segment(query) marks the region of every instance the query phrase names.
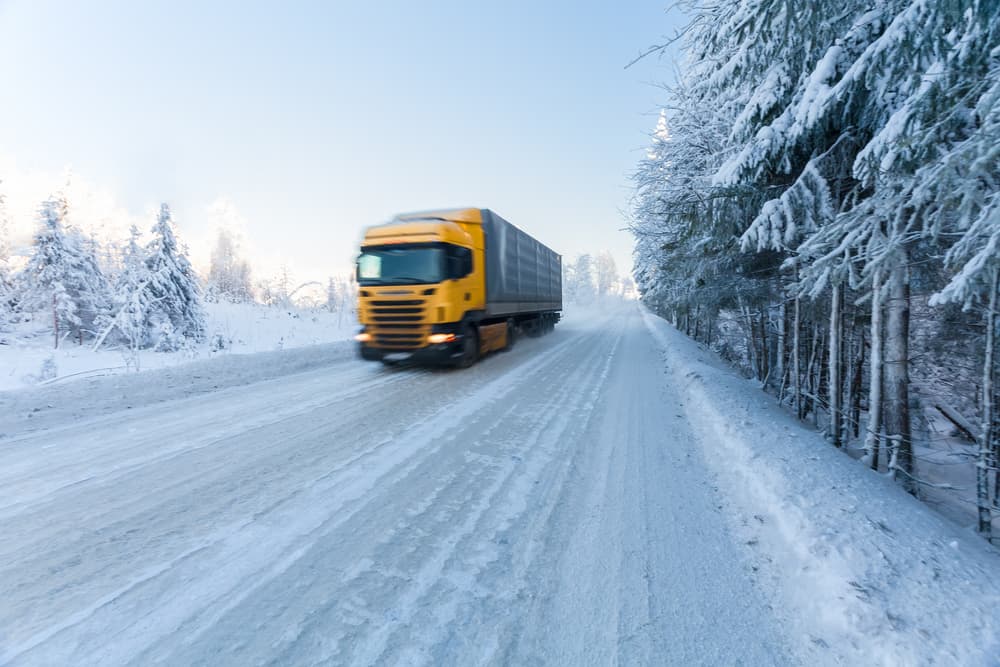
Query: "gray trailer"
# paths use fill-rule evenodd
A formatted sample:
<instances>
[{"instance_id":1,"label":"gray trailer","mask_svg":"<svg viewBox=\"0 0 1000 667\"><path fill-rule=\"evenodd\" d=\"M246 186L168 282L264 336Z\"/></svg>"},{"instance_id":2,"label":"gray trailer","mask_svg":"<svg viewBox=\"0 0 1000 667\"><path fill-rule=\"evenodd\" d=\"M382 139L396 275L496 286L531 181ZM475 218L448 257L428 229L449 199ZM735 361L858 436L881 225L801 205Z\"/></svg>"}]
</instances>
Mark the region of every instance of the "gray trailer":
<instances>
[{"instance_id":1,"label":"gray trailer","mask_svg":"<svg viewBox=\"0 0 1000 667\"><path fill-rule=\"evenodd\" d=\"M496 317L562 311L562 268L560 255L490 210L482 208L482 217L486 262L486 317Z\"/></svg>"}]
</instances>

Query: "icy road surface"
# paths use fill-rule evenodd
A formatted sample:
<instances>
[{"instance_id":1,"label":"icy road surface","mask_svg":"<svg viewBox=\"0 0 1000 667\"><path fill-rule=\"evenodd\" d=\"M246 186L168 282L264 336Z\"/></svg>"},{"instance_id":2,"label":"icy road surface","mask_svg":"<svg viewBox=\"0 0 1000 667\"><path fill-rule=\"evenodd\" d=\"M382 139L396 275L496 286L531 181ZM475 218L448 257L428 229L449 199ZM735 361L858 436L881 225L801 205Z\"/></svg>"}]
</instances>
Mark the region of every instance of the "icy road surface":
<instances>
[{"instance_id":1,"label":"icy road surface","mask_svg":"<svg viewBox=\"0 0 1000 667\"><path fill-rule=\"evenodd\" d=\"M721 484L686 385L664 367L670 341L638 308L629 308L615 317L565 323L545 339L526 340L466 371L391 370L353 360L340 352L319 358L314 368L245 384L238 381L183 398L170 398L155 373L115 410L106 403L116 379L87 384L89 396L67 386L14 402L0 447L0 665L484 664L551 665L730 664L767 665L899 658L892 628L875 628L838 600L858 595L855 573L837 571L814 582L805 575L819 571L811 561L791 586L815 585L817 589L790 594L775 583L783 547L770 532L749 540L740 527L772 522L773 506L754 507ZM943 647L933 637L914 649L962 659L991 654L955 653L954 643L976 643L987 652L996 623L987 618L973 629L948 600L947 611L966 626ZM997 563L986 549L961 534L958 539L972 559L958 575ZM98 416L76 420L56 401L73 399L77 413L93 400ZM884 484L889 500L926 514L927 510ZM803 597L822 603L833 618L802 618L811 612ZM898 644L910 644L904 627Z\"/></svg>"}]
</instances>

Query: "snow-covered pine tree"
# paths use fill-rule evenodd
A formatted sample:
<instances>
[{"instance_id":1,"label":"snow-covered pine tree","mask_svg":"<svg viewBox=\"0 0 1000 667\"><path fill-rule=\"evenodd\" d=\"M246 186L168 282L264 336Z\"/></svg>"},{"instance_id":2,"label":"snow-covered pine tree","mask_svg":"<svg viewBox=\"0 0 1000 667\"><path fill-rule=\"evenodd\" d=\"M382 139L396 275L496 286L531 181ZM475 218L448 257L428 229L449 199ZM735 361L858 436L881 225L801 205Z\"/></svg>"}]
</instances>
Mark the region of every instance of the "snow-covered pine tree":
<instances>
[{"instance_id":1,"label":"snow-covered pine tree","mask_svg":"<svg viewBox=\"0 0 1000 667\"><path fill-rule=\"evenodd\" d=\"M94 335L95 321L107 308L107 284L93 253L89 251L81 234L73 230L65 230L63 223L66 209L65 200L51 198L43 203L39 211L39 226L34 237L33 252L20 276L22 288L22 309L30 311L45 311L50 312L56 348L64 334L73 334L80 344L85 337Z\"/></svg>"},{"instance_id":2,"label":"snow-covered pine tree","mask_svg":"<svg viewBox=\"0 0 1000 667\"><path fill-rule=\"evenodd\" d=\"M148 290L150 297L150 306L146 314L146 327L155 348L161 350L176 350L191 342L204 341L206 325L198 281L183 248L178 245L173 229L170 210L168 204L162 204L152 231L152 238L146 248L145 262L149 276Z\"/></svg>"},{"instance_id":3,"label":"snow-covered pine tree","mask_svg":"<svg viewBox=\"0 0 1000 667\"><path fill-rule=\"evenodd\" d=\"M752 272L726 271L745 327L752 367L769 368L768 355L778 354L780 369L792 368L795 403L801 417L818 401L826 402L835 443L845 431L846 415L858 416L866 320L854 310L856 303L871 300L870 398L868 448L872 460L882 429L894 444L889 466L911 492L919 483L913 471L909 409L910 278L925 286L936 276L934 263L946 251L953 277L935 301L980 303L992 334L993 261L1000 245L993 232L1000 151L995 129L1000 15L993 0L890 0L874 4L858 0L820 0L804 4L788 0L684 1L693 18L686 32L689 58L680 86L669 91L669 124L684 128L672 137L658 135L636 178L636 279L645 301L667 305L686 331L705 306L711 287L726 287L706 266L741 266L724 231L727 222L735 225L744 250L787 257L784 274L771 273L766 260ZM785 316L779 317L776 348L764 340L770 330L762 311L774 292L748 289L761 274L793 290L792 332L785 331ZM980 448L992 452L984 468L996 471L996 444ZM715 243L710 258L700 257L698 250ZM791 339L789 364L784 363L787 337ZM984 396L983 415L994 409ZM816 317L827 317L830 323L821 328ZM779 290L779 313L786 303Z\"/></svg>"},{"instance_id":4,"label":"snow-covered pine tree","mask_svg":"<svg viewBox=\"0 0 1000 667\"><path fill-rule=\"evenodd\" d=\"M978 529L989 538L992 534L993 515L1000 489L1000 436L998 432L995 377L997 336L998 286L1000 282L1000 57L994 57L987 73L966 98L974 101L966 135L934 163L918 171L912 191L919 194L929 210L932 225L959 235L945 257L946 264L955 270L947 285L931 299L931 305L961 303L965 309L982 308L985 328L985 351L982 364L979 447L977 462ZM996 19L993 24L994 36L1000 29ZM993 492L991 498L989 476L993 475Z\"/></svg>"},{"instance_id":5,"label":"snow-covered pine tree","mask_svg":"<svg viewBox=\"0 0 1000 667\"><path fill-rule=\"evenodd\" d=\"M109 314L101 320L101 332L94 344L94 350L100 349L110 335L124 343L129 353L128 358L131 364L138 367L138 350L149 346L151 333L148 329L148 323L150 312L155 304L150 288L150 274L146 262L145 251L139 241L141 232L134 224L130 228L130 238L121 256L121 269L115 281L111 301L112 306Z\"/></svg>"}]
</instances>

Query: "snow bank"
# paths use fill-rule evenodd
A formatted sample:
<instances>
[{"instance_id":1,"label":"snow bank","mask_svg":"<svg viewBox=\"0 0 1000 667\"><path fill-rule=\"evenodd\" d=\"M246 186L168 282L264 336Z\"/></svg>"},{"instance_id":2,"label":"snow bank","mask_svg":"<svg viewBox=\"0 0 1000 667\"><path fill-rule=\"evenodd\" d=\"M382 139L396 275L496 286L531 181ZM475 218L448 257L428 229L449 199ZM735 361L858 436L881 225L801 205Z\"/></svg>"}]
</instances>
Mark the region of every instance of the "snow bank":
<instances>
[{"instance_id":1,"label":"snow bank","mask_svg":"<svg viewBox=\"0 0 1000 667\"><path fill-rule=\"evenodd\" d=\"M250 354L345 340L355 332L357 326L353 313L334 313L317 309L279 308L253 304L205 303L207 319L207 340L192 350L168 353L146 350L139 352L139 370L159 369L196 360L231 354ZM19 389L36 385L103 375L127 373L130 369L126 357L112 346L94 352L89 341L82 346L65 339L58 350L53 349L52 333L48 320L21 324L0 338L0 391Z\"/></svg>"},{"instance_id":2,"label":"snow bank","mask_svg":"<svg viewBox=\"0 0 1000 667\"><path fill-rule=\"evenodd\" d=\"M14 431L36 430L99 417L110 413L207 393L230 387L247 385L355 359L356 351L352 341L341 342L251 354L218 355L213 358L180 363L181 358L170 367L136 373L115 374L109 377L80 377L75 381L0 392L0 439ZM174 358L180 355L161 355Z\"/></svg>"},{"instance_id":3,"label":"snow bank","mask_svg":"<svg viewBox=\"0 0 1000 667\"><path fill-rule=\"evenodd\" d=\"M798 423L753 384L737 376L710 352L644 309L646 324L663 349L668 374L685 390L686 398L681 406L718 481L732 531L757 554L755 568L775 597L776 614L783 617L804 658L826 663L867 664L996 664L1000 649L1000 554L978 537L952 525L883 476L873 472L826 443L820 435Z\"/></svg>"}]
</instances>

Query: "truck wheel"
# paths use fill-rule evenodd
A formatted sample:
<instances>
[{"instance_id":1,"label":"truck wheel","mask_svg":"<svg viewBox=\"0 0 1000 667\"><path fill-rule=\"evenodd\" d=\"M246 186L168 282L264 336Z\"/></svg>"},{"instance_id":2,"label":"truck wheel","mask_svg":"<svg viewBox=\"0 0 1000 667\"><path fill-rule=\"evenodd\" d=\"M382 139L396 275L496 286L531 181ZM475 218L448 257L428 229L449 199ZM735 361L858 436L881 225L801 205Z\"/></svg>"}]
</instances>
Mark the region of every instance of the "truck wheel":
<instances>
[{"instance_id":1,"label":"truck wheel","mask_svg":"<svg viewBox=\"0 0 1000 667\"><path fill-rule=\"evenodd\" d=\"M479 356L479 341L477 332L475 328L471 326L466 326L463 331L462 338L462 353L455 365L459 368L467 368L473 365L477 360Z\"/></svg>"},{"instance_id":2,"label":"truck wheel","mask_svg":"<svg viewBox=\"0 0 1000 667\"><path fill-rule=\"evenodd\" d=\"M516 342L517 332L517 328L513 319L507 320L506 337L506 344L502 351L507 351L513 348Z\"/></svg>"}]
</instances>

